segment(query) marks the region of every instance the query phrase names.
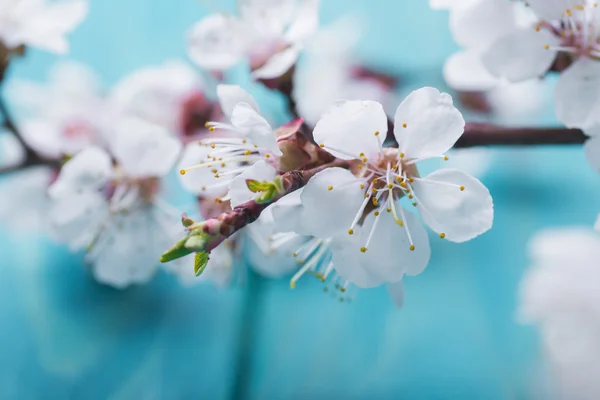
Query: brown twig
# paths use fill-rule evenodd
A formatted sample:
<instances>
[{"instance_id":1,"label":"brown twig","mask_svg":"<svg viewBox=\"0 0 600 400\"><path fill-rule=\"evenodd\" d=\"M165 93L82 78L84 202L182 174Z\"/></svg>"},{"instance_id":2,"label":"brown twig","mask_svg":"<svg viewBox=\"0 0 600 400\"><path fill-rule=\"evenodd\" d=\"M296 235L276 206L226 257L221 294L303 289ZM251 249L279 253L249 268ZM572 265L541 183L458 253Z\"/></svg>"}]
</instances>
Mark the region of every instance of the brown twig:
<instances>
[{"instance_id":1,"label":"brown twig","mask_svg":"<svg viewBox=\"0 0 600 400\"><path fill-rule=\"evenodd\" d=\"M582 144L587 140L587 136L579 129L556 128L511 128L485 124L467 124L464 133L454 146L454 148L465 148L483 146L518 146L551 145Z\"/></svg>"}]
</instances>

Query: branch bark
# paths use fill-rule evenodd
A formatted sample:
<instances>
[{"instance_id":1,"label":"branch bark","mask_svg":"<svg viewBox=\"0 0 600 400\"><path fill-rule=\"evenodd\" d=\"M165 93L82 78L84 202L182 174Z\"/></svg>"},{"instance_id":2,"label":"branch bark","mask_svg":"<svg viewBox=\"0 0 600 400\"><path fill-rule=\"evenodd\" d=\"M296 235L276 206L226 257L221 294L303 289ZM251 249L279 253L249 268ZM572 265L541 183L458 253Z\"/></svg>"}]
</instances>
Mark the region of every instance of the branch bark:
<instances>
[{"instance_id":1,"label":"branch bark","mask_svg":"<svg viewBox=\"0 0 600 400\"><path fill-rule=\"evenodd\" d=\"M521 146L544 145L557 145L582 144L587 140L587 136L579 129L555 128L511 128L485 124L467 124L465 128L465 132L457 142L453 148L466 148L482 146Z\"/></svg>"}]
</instances>

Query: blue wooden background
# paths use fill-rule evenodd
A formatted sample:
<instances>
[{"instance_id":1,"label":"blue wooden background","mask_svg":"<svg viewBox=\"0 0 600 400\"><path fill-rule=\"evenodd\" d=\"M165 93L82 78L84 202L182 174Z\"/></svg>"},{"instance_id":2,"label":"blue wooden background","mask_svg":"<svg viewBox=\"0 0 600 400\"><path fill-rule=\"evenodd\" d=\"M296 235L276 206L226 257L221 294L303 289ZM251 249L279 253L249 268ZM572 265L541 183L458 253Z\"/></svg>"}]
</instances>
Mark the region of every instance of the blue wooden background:
<instances>
[{"instance_id":1,"label":"blue wooden background","mask_svg":"<svg viewBox=\"0 0 600 400\"><path fill-rule=\"evenodd\" d=\"M321 286L308 279L291 292L286 281L270 281L251 275L247 286L220 290L203 285L184 289L173 278L162 275L148 285L119 291L96 284L86 271L81 257L25 228L19 233L0 227L0 399L91 399L236 398L271 399L296 398L511 399L538 398L544 386L539 345L535 330L516 323L517 287L527 263L525 250L528 237L544 226L594 223L600 192L597 176L587 168L581 148L495 149L493 170L483 178L495 198L496 220L492 232L463 245L434 240L432 262L421 276L406 280L407 300L404 310L395 310L383 289L360 292L353 304L341 304L322 294ZM89 19L71 36L71 58L91 64L109 85L138 67L185 55L185 30L210 10L232 9L230 1L158 0L92 0ZM368 30L359 52L367 62L410 75L409 85L440 85L441 63L455 47L448 33L446 15L429 11L426 1L323 0L323 21L328 22L349 10L366 17ZM11 77L43 79L56 57L33 51L12 67ZM552 123L552 110L536 118L532 123ZM269 95L257 87L264 101Z\"/></svg>"}]
</instances>

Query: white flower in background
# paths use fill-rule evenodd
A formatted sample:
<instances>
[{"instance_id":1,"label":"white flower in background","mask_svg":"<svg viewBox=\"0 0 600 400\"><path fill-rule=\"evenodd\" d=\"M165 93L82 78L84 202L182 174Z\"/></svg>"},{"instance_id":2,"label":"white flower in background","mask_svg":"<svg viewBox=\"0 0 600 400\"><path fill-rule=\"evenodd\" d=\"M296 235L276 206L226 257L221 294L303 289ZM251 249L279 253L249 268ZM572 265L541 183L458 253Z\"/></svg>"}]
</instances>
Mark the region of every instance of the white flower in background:
<instances>
[{"instance_id":1,"label":"white flower in background","mask_svg":"<svg viewBox=\"0 0 600 400\"><path fill-rule=\"evenodd\" d=\"M600 398L600 324L600 266L598 262L600 255L600 235L589 228L569 228L544 230L534 236L530 243L530 254L532 265L522 281L519 314L523 322L536 324L539 328L547 360L550 364L551 382L556 384L554 391L559 398L588 400Z\"/></svg>"},{"instance_id":2,"label":"white flower in background","mask_svg":"<svg viewBox=\"0 0 600 400\"><path fill-rule=\"evenodd\" d=\"M180 234L178 224L174 223L178 213L174 211L160 198L161 180L168 173L179 154L181 146L178 140L169 135L163 128L135 119L121 119L114 125L114 139L110 146L111 154L100 148L92 146L81 151L63 166L57 179L48 190L53 203L50 212L50 221L58 239L68 243L72 249L88 248L87 258L93 265L94 275L99 281L121 288L133 283L141 283L150 279L155 273L159 252Z\"/></svg>"},{"instance_id":3,"label":"white flower in background","mask_svg":"<svg viewBox=\"0 0 600 400\"><path fill-rule=\"evenodd\" d=\"M34 47L56 53L67 53L69 46L65 36L77 27L86 16L88 9L88 1L80 0L51 1L41 0L3 0L0 4L0 39L8 49L14 49L22 45Z\"/></svg>"},{"instance_id":4,"label":"white flower in background","mask_svg":"<svg viewBox=\"0 0 600 400\"><path fill-rule=\"evenodd\" d=\"M225 130L225 136L204 139L197 143L189 144L186 148L180 163L181 180L184 187L193 193L209 196L220 196L228 192L230 184L237 176L244 174L243 179L249 178L266 181L269 176L275 177L278 158L282 154L278 147L274 131L267 121L260 115L258 106L253 97L238 86L228 85L218 85L217 92L224 116L229 119L231 123L213 122L208 123L210 131ZM249 192L242 181L242 197L245 189ZM232 197L228 196L222 200Z\"/></svg>"},{"instance_id":5,"label":"white flower in background","mask_svg":"<svg viewBox=\"0 0 600 400\"><path fill-rule=\"evenodd\" d=\"M91 144L103 144L106 138L107 127L111 118L111 110L101 91L98 77L85 65L72 62L58 63L51 72L48 83L42 84L25 81L10 82L9 97L16 104L17 108L19 130L26 143L37 153L43 157L54 159L58 159L65 155L74 154Z\"/></svg>"},{"instance_id":6,"label":"white flower in background","mask_svg":"<svg viewBox=\"0 0 600 400\"><path fill-rule=\"evenodd\" d=\"M390 87L377 80L367 77L357 76L356 72L354 54L355 48L360 37L361 25L359 19L340 19L330 27L320 30L308 43L301 59L296 67L293 79L294 83L292 95L295 101L299 114L309 125L314 126L325 111L336 101L340 99L353 100L357 99L370 100L386 103L391 98Z\"/></svg>"},{"instance_id":7,"label":"white flower in background","mask_svg":"<svg viewBox=\"0 0 600 400\"><path fill-rule=\"evenodd\" d=\"M453 106L451 97L432 88L424 88L411 93L396 110L394 135L399 145L398 149L382 148L387 129L387 118L380 104L372 101L350 101L337 103L318 123L313 133L316 143L335 156L352 162L351 171L339 168L329 168L319 173L309 181L302 194L302 203L306 213L303 224L312 235L321 238L332 238L333 262L338 273L359 287L371 287L386 282L399 282L404 274L414 275L422 271L428 263L430 250L427 235L420 222L399 200L406 199L419 211L423 221L442 238L457 242L469 240L491 228L493 217L493 203L488 190L476 179L458 170L442 169L421 179L416 165L419 161L434 158L445 158L444 153L450 149L463 132L464 121L459 111Z\"/></svg>"},{"instance_id":8,"label":"white flower in background","mask_svg":"<svg viewBox=\"0 0 600 400\"><path fill-rule=\"evenodd\" d=\"M47 214L50 203L46 192L54 177L54 173L50 168L40 166L12 172L10 177L4 177L0 182L0 226L6 227L12 231L30 234L35 231L41 235L47 233Z\"/></svg>"},{"instance_id":9,"label":"white flower in background","mask_svg":"<svg viewBox=\"0 0 600 400\"><path fill-rule=\"evenodd\" d=\"M191 136L199 130L206 131L205 122L216 119L219 115L213 115L216 107L204 96L205 84L204 79L185 63L178 61L169 61L159 65L142 68L127 76L115 85L111 93L111 100L113 104L122 115L134 116L165 127L170 132L184 136Z\"/></svg>"},{"instance_id":10,"label":"white flower in background","mask_svg":"<svg viewBox=\"0 0 600 400\"><path fill-rule=\"evenodd\" d=\"M305 42L317 29L319 0L239 0L238 5L238 17L215 14L205 18L193 26L189 34L188 53L191 59L201 67L212 70L224 70L236 65L244 58L249 58L254 79L267 79L276 78L284 74L294 65Z\"/></svg>"}]
</instances>

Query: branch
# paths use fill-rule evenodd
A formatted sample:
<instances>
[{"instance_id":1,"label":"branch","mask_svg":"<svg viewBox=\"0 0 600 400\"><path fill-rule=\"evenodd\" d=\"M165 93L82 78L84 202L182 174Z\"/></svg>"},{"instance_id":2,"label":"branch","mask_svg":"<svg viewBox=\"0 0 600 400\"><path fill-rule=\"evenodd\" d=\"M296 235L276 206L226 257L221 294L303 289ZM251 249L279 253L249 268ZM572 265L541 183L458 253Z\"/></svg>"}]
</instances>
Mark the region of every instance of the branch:
<instances>
[{"instance_id":1,"label":"branch","mask_svg":"<svg viewBox=\"0 0 600 400\"><path fill-rule=\"evenodd\" d=\"M516 146L549 145L582 144L587 140L587 136L579 129L556 128L511 128L485 124L467 124L464 133L456 143L454 148L465 148L481 146Z\"/></svg>"}]
</instances>

